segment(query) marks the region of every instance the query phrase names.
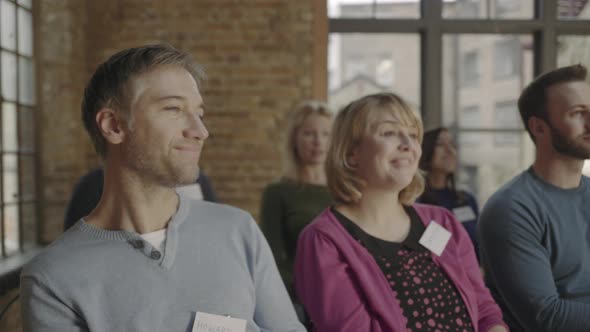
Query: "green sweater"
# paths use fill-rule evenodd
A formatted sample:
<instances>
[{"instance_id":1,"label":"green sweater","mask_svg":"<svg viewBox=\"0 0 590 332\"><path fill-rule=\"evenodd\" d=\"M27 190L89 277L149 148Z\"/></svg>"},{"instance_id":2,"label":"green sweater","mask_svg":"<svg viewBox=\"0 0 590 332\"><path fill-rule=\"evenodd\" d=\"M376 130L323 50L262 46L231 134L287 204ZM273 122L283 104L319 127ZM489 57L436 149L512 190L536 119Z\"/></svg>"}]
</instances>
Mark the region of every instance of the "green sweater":
<instances>
[{"instance_id":1,"label":"green sweater","mask_svg":"<svg viewBox=\"0 0 590 332\"><path fill-rule=\"evenodd\" d=\"M181 197L177 214L168 223L165 248L163 255L135 232L102 230L83 221L78 222L24 268L21 278L21 289L24 331L191 331L196 311L247 320L247 332L274 331L304 331L304 327L299 323L274 263L270 250L260 230L249 214L232 207Z\"/></svg>"},{"instance_id":2,"label":"green sweater","mask_svg":"<svg viewBox=\"0 0 590 332\"><path fill-rule=\"evenodd\" d=\"M297 240L300 233L318 214L332 203L332 198L325 186L301 183L292 180L284 179L268 186L263 193L261 212L261 226L273 253L283 280L292 297L294 296L293 281L293 269Z\"/></svg>"}]
</instances>

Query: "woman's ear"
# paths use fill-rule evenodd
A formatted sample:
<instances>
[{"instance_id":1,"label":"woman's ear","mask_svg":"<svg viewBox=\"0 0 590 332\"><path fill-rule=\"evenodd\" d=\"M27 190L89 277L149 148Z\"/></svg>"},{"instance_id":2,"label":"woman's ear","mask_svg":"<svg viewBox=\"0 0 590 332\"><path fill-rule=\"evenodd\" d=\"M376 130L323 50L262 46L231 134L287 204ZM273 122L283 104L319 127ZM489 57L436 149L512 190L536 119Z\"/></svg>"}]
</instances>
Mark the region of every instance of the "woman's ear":
<instances>
[{"instance_id":1,"label":"woman's ear","mask_svg":"<svg viewBox=\"0 0 590 332\"><path fill-rule=\"evenodd\" d=\"M109 108L103 108L97 112L95 120L100 131L107 141L112 144L119 144L124 141L125 135L124 127L124 123L118 114L113 109Z\"/></svg>"},{"instance_id":2,"label":"woman's ear","mask_svg":"<svg viewBox=\"0 0 590 332\"><path fill-rule=\"evenodd\" d=\"M352 150L348 155L346 159L347 164L352 167L354 168L358 166L358 153L356 148L354 149L352 149Z\"/></svg>"}]
</instances>

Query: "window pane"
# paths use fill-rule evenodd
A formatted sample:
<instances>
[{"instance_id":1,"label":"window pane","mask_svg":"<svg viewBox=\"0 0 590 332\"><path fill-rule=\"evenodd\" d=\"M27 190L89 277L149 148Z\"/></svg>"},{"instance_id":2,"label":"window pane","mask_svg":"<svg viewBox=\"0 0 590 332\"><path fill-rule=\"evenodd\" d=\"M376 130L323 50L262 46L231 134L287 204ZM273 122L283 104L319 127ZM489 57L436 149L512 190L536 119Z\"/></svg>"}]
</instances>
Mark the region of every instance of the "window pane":
<instances>
[{"instance_id":1,"label":"window pane","mask_svg":"<svg viewBox=\"0 0 590 332\"><path fill-rule=\"evenodd\" d=\"M21 106L18 113L19 137L19 151L24 152L35 152L35 121L34 112L32 108L25 107Z\"/></svg>"},{"instance_id":2,"label":"window pane","mask_svg":"<svg viewBox=\"0 0 590 332\"><path fill-rule=\"evenodd\" d=\"M16 101L16 82L17 76L16 55L3 51L0 53L1 61L1 73L2 97L12 101Z\"/></svg>"},{"instance_id":3,"label":"window pane","mask_svg":"<svg viewBox=\"0 0 590 332\"><path fill-rule=\"evenodd\" d=\"M30 12L24 9L20 8L18 10L18 51L22 54L30 56L33 54L33 29L32 16Z\"/></svg>"},{"instance_id":4,"label":"window pane","mask_svg":"<svg viewBox=\"0 0 590 332\"><path fill-rule=\"evenodd\" d=\"M3 205L3 214L4 222L6 233L5 245L7 254L11 254L17 252L19 249L19 224L18 205L14 204Z\"/></svg>"},{"instance_id":5,"label":"window pane","mask_svg":"<svg viewBox=\"0 0 590 332\"><path fill-rule=\"evenodd\" d=\"M2 151L6 152L7 151L16 152L18 148L17 143L18 134L17 131L17 112L16 105L12 103L3 103L2 106Z\"/></svg>"},{"instance_id":6,"label":"window pane","mask_svg":"<svg viewBox=\"0 0 590 332\"><path fill-rule=\"evenodd\" d=\"M32 247L36 244L37 224L36 207L36 203L27 203L21 205L21 219L23 235L23 239L24 249Z\"/></svg>"},{"instance_id":7,"label":"window pane","mask_svg":"<svg viewBox=\"0 0 590 332\"><path fill-rule=\"evenodd\" d=\"M24 104L31 105L35 104L34 81L34 69L33 64L31 60L20 56L19 61L19 101Z\"/></svg>"},{"instance_id":8,"label":"window pane","mask_svg":"<svg viewBox=\"0 0 590 332\"><path fill-rule=\"evenodd\" d=\"M473 86L478 84L479 78L479 62L480 62L478 49L466 52L462 55L463 59L462 61L463 65L461 69L461 80L462 86Z\"/></svg>"},{"instance_id":9,"label":"window pane","mask_svg":"<svg viewBox=\"0 0 590 332\"><path fill-rule=\"evenodd\" d=\"M532 80L533 62L531 46L533 41L530 35L448 34L443 36L443 124L458 133L457 142L460 161L460 170L457 175L460 183L475 194L480 205L509 178L530 165L534 151L532 143L523 128L516 105L521 90Z\"/></svg>"},{"instance_id":10,"label":"window pane","mask_svg":"<svg viewBox=\"0 0 590 332\"><path fill-rule=\"evenodd\" d=\"M511 129L520 129L524 128L518 111L517 100L513 100L509 101L504 101L495 103L494 118L494 128ZM517 144L520 139L518 133L508 132L496 133L494 137L494 145L497 147Z\"/></svg>"},{"instance_id":11,"label":"window pane","mask_svg":"<svg viewBox=\"0 0 590 332\"><path fill-rule=\"evenodd\" d=\"M557 0L557 15L559 19L572 20L582 19L585 20L590 19L590 7L587 0Z\"/></svg>"},{"instance_id":12,"label":"window pane","mask_svg":"<svg viewBox=\"0 0 590 332\"><path fill-rule=\"evenodd\" d=\"M470 128L512 129L522 128L515 108L513 117L509 117L510 121L516 119L519 127L506 126L508 120L498 120L496 105L499 103L517 100L521 91L527 83L532 80L533 63L532 52L532 37L527 35L503 35L467 34L455 35L447 34L443 38L443 124L448 127L458 126L463 129ZM502 117L506 118L504 108L500 108Z\"/></svg>"},{"instance_id":13,"label":"window pane","mask_svg":"<svg viewBox=\"0 0 590 332\"><path fill-rule=\"evenodd\" d=\"M420 18L420 0L328 0L328 15L332 18Z\"/></svg>"},{"instance_id":14,"label":"window pane","mask_svg":"<svg viewBox=\"0 0 590 332\"><path fill-rule=\"evenodd\" d=\"M16 50L16 8L14 4L6 0L1 0L0 9L0 18L1 16L0 25L0 45L4 48L12 50Z\"/></svg>"},{"instance_id":15,"label":"window pane","mask_svg":"<svg viewBox=\"0 0 590 332\"><path fill-rule=\"evenodd\" d=\"M410 34L338 34L332 33L329 38L328 66L329 70L329 92L328 101L333 110L339 109L355 99L371 93L386 91L392 91L400 95L414 106L419 108L420 100L420 41L418 35Z\"/></svg>"},{"instance_id":16,"label":"window pane","mask_svg":"<svg viewBox=\"0 0 590 332\"><path fill-rule=\"evenodd\" d=\"M508 133L496 132L465 132L459 131L458 138L459 169L457 180L458 187L465 189L472 193L477 197L479 205L483 206L487 200L498 188L520 172L526 169L532 162L534 158L534 149L533 144L525 131ZM498 135L504 135L505 140L502 145L498 145L496 139Z\"/></svg>"},{"instance_id":17,"label":"window pane","mask_svg":"<svg viewBox=\"0 0 590 332\"><path fill-rule=\"evenodd\" d=\"M459 128L474 128L483 127L483 124L481 112L479 105L468 105L460 108L459 123Z\"/></svg>"},{"instance_id":18,"label":"window pane","mask_svg":"<svg viewBox=\"0 0 590 332\"><path fill-rule=\"evenodd\" d=\"M35 200L36 196L35 179L35 160L34 156L28 155L24 155L19 157L21 188L20 193L20 201L30 201Z\"/></svg>"},{"instance_id":19,"label":"window pane","mask_svg":"<svg viewBox=\"0 0 590 332\"><path fill-rule=\"evenodd\" d=\"M557 57L558 67L581 63L590 68L590 36L559 36L557 44Z\"/></svg>"},{"instance_id":20,"label":"window pane","mask_svg":"<svg viewBox=\"0 0 590 332\"><path fill-rule=\"evenodd\" d=\"M494 62L494 77L497 79L509 78L519 74L518 72L521 67L521 61L522 47L521 42L518 37L512 36L508 36L503 38L498 38L494 43L494 50L493 54Z\"/></svg>"},{"instance_id":21,"label":"window pane","mask_svg":"<svg viewBox=\"0 0 590 332\"><path fill-rule=\"evenodd\" d=\"M445 0L443 4L443 18L476 19L529 19L533 18L534 10L534 0Z\"/></svg>"},{"instance_id":22,"label":"window pane","mask_svg":"<svg viewBox=\"0 0 590 332\"><path fill-rule=\"evenodd\" d=\"M17 203L19 196L18 173L18 165L17 156L14 154L5 154L3 157L3 187L4 203Z\"/></svg>"},{"instance_id":23,"label":"window pane","mask_svg":"<svg viewBox=\"0 0 590 332\"><path fill-rule=\"evenodd\" d=\"M31 9L32 5L32 0L17 0L17 3L24 7Z\"/></svg>"}]
</instances>

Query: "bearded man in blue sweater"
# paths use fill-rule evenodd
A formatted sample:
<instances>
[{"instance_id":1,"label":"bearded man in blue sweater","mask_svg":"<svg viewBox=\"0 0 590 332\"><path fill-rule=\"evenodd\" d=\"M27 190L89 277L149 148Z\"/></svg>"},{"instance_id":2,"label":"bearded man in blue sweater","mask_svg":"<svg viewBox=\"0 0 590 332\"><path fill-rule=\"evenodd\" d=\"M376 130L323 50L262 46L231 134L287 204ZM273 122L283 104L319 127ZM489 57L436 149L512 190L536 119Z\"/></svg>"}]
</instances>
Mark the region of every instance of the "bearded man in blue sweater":
<instances>
[{"instance_id":1,"label":"bearded man in blue sweater","mask_svg":"<svg viewBox=\"0 0 590 332\"><path fill-rule=\"evenodd\" d=\"M525 88L520 97L518 104L523 123L535 144L536 153L533 165L506 184L488 200L480 217L479 228L481 261L484 268L486 282L492 294L504 312L504 319L512 332L589 332L590 326L590 179L582 174L584 160L590 158L590 86L587 81L587 69L580 65L574 65L553 70L538 77Z\"/></svg>"},{"instance_id":2,"label":"bearded man in blue sweater","mask_svg":"<svg viewBox=\"0 0 590 332\"><path fill-rule=\"evenodd\" d=\"M202 73L186 54L166 45L152 45L120 51L99 66L86 87L82 107L82 118L97 151L104 160L104 189L99 203L89 215L79 221L24 268L21 277L22 308L25 331L275 331L305 331L297 319L268 246L258 227L249 214L236 208L192 199L174 192L177 186L194 183L198 175L198 163L202 147L208 133L203 122L204 106L199 89Z\"/></svg>"}]
</instances>

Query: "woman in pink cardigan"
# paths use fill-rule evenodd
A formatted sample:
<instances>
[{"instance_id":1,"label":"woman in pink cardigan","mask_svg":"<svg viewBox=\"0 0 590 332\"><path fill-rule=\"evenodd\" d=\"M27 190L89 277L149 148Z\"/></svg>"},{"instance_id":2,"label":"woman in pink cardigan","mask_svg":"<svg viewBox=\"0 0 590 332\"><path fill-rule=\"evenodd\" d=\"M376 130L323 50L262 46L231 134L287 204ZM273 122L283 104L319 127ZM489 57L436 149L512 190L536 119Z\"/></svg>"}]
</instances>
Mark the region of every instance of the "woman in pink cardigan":
<instances>
[{"instance_id":1,"label":"woman in pink cardigan","mask_svg":"<svg viewBox=\"0 0 590 332\"><path fill-rule=\"evenodd\" d=\"M502 319L502 314L483 282L471 241L464 229L449 211L438 207L412 203L424 188L424 181L417 168L421 153L422 127L421 120L402 98L392 93L378 93L354 101L343 109L336 118L326 165L329 189L338 204L323 211L301 234L298 241L295 271L295 282L297 294L311 317L316 332L406 332L433 331L504 332L508 330Z\"/></svg>"}]
</instances>

